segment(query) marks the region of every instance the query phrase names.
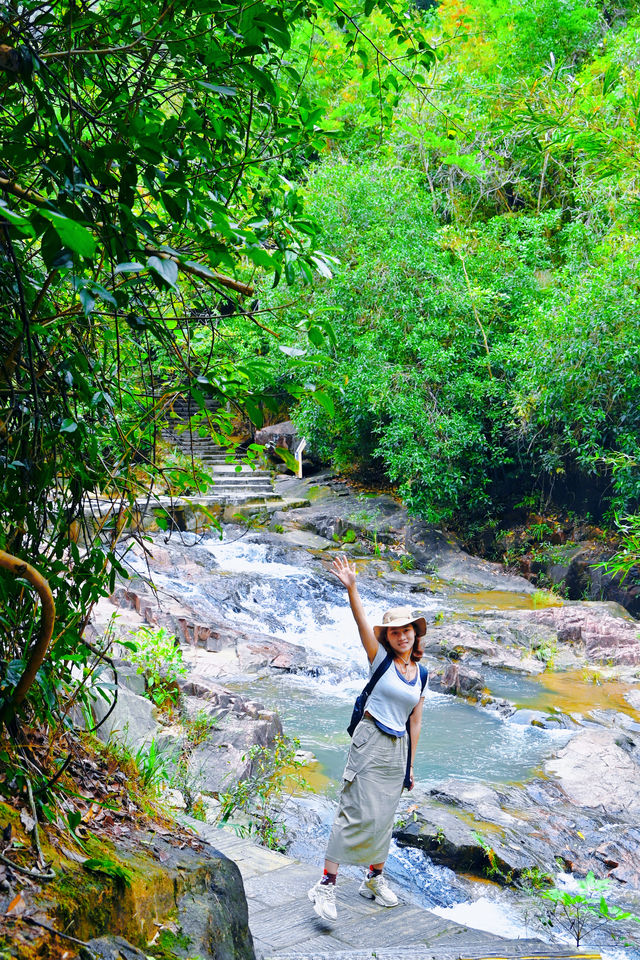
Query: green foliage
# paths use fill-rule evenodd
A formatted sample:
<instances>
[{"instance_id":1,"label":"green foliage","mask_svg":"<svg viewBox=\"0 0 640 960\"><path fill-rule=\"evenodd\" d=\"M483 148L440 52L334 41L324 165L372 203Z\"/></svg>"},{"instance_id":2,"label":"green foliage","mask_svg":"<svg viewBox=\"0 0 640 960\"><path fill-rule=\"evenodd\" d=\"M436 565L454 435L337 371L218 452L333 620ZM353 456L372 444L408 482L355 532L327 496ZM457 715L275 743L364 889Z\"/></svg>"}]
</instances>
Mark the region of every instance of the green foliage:
<instances>
[{"instance_id":1,"label":"green foliage","mask_svg":"<svg viewBox=\"0 0 640 960\"><path fill-rule=\"evenodd\" d=\"M387 124L386 98L399 89L397 64L372 52L359 5L346 0L339 9L329 0L284 4L276 0L239 6L226 0L166 5L107 1L87 10L65 2L44 9L37 0L5 4L1 13L0 252L0 547L36 564L52 585L58 620L50 652L23 707L24 716L53 725L67 723L63 703L86 698L89 677L102 655L83 641L83 633L96 600L112 592L116 574L126 575L115 548L140 495L192 493L208 482L198 464L175 457L164 469L158 454L158 437L177 400L186 396L195 410L193 430L230 446L237 415L260 427L264 410L278 405L271 389L261 393L263 360L253 349L244 356L233 341L236 329L272 336L255 293L257 281L310 284L316 275L331 276L331 263L318 246L318 225L308 216L297 179L337 130L305 82L314 32L336 25L344 64L372 88L367 115L376 107L376 123ZM23 584L0 577L0 688L5 699L24 665L39 613ZM395 42L406 45L407 75L429 68L434 53L401 3L379 0L366 6ZM299 330L315 351L329 329L306 315ZM288 338L279 342L282 358L295 365L306 348L288 346ZM328 412L330 399L316 382L308 390Z\"/></svg>"},{"instance_id":2,"label":"green foliage","mask_svg":"<svg viewBox=\"0 0 640 960\"><path fill-rule=\"evenodd\" d=\"M619 576L622 582L632 573L637 574L637 570L640 566L640 514L623 517L617 517L616 521L622 542L621 549L609 560L601 564L595 565L603 567L606 573Z\"/></svg>"},{"instance_id":3,"label":"green foliage","mask_svg":"<svg viewBox=\"0 0 640 960\"><path fill-rule=\"evenodd\" d=\"M243 760L250 760L250 773L232 789L220 795L221 809L220 821L222 825L229 823L241 833L253 836L264 846L284 852L285 848L286 828L282 819L284 808L294 787L306 788L306 783L300 771L304 765L297 757L300 741L278 736L272 747L253 746ZM244 822L234 824L232 818L234 814L240 814Z\"/></svg>"},{"instance_id":4,"label":"green foliage","mask_svg":"<svg viewBox=\"0 0 640 960\"><path fill-rule=\"evenodd\" d=\"M518 886L528 891L535 890L544 890L553 884L553 877L547 872L536 866L525 869L521 872L518 878Z\"/></svg>"},{"instance_id":5,"label":"green foliage","mask_svg":"<svg viewBox=\"0 0 640 960\"><path fill-rule=\"evenodd\" d=\"M131 634L134 647L127 652L128 659L138 666L138 672L145 676L147 696L158 706L162 707L166 704L176 705L179 699L178 680L186 675L187 669L183 661L182 651L175 635L170 634L163 628L154 629L143 626Z\"/></svg>"},{"instance_id":6,"label":"green foliage","mask_svg":"<svg viewBox=\"0 0 640 960\"><path fill-rule=\"evenodd\" d=\"M357 137L312 169L305 192L308 211L322 224L324 249L339 258L330 281L323 280L286 309L289 322L304 331L304 309L332 320L331 375L324 386L336 409L332 417L307 395L301 398L293 418L317 455L343 470L363 468L395 483L400 495L417 514L434 521L499 512L528 497L539 504L551 498L600 518L612 510L634 510L640 496L640 473L632 455L640 440L637 404L637 241L638 71L634 54L638 29L627 4L610 28L594 2L538 0L534 3L443 0L425 21L442 50L428 101L416 92L395 105L392 135L374 153L369 139ZM325 95L329 108L339 99L344 117L356 117L358 97L340 74L328 87L327 66L332 61L333 34L328 30L308 81ZM310 371L285 371L280 359L267 349L264 382L276 389L301 387ZM283 305L281 296L264 292L274 308Z\"/></svg>"},{"instance_id":7,"label":"green foliage","mask_svg":"<svg viewBox=\"0 0 640 960\"><path fill-rule=\"evenodd\" d=\"M301 432L308 437L316 452L344 470L355 463L379 463L412 509L431 519L440 519L473 502L475 509L487 502L491 473L501 469L506 455L504 440L508 425L507 392L502 382L488 377L486 352L475 314L483 314L481 324L504 338L520 295L536 297L535 285L519 259L528 224L522 221L506 223L500 232L494 223L477 235L476 246L482 245L482 259L478 257L479 288L470 295L455 238L433 218L430 196L422 188L422 178L410 171L341 164L322 167L314 176L309 204L326 225L327 235L342 253L343 265L337 268L333 282L314 294L314 310L331 310L337 342L334 354L333 395L337 415L331 420L314 404L302 399L295 415ZM491 288L498 258L503 266L498 289ZM507 262L500 236L515 248ZM537 257L538 242L529 256Z\"/></svg>"},{"instance_id":8,"label":"green foliage","mask_svg":"<svg viewBox=\"0 0 640 960\"><path fill-rule=\"evenodd\" d=\"M205 742L209 735L217 726L217 718L211 716L206 708L200 708L193 716L183 718L182 725L188 742L193 748L198 746Z\"/></svg>"},{"instance_id":9,"label":"green foliage","mask_svg":"<svg viewBox=\"0 0 640 960\"><path fill-rule=\"evenodd\" d=\"M590 870L585 879L577 880L578 892L573 892L555 887L536 891L543 911L541 918L542 922L549 927L557 927L573 937L577 948L589 934L600 928L607 928L611 922L630 921L640 923L640 918L629 911L624 911L608 902L605 895L610 890L610 882L605 879L598 880ZM608 931L614 936L614 931Z\"/></svg>"},{"instance_id":10,"label":"green foliage","mask_svg":"<svg viewBox=\"0 0 640 960\"><path fill-rule=\"evenodd\" d=\"M124 887L129 887L133 878L132 871L123 865L115 861L105 857L91 858L84 860L82 864L83 868L93 872L101 873L113 878L117 881Z\"/></svg>"},{"instance_id":11,"label":"green foliage","mask_svg":"<svg viewBox=\"0 0 640 960\"><path fill-rule=\"evenodd\" d=\"M487 840L477 831L472 831L473 836L484 852L486 860L484 868L485 873L488 878L504 884L510 884L514 881L512 872L505 873L499 863L495 852Z\"/></svg>"},{"instance_id":12,"label":"green foliage","mask_svg":"<svg viewBox=\"0 0 640 960\"><path fill-rule=\"evenodd\" d=\"M591 472L612 453L630 456L636 453L640 428L640 413L637 402L640 380L637 358L640 347L640 328L638 324L637 261L626 254L614 258L608 265L601 263L596 275L582 276L575 283L568 277L562 288L549 296L546 304L534 312L519 341L520 371L516 386L516 404L520 421L517 431L533 455L535 464L551 475L562 476L568 471ZM615 506L637 501L640 496L640 472L632 462L627 462L613 474L611 504Z\"/></svg>"},{"instance_id":13,"label":"green foliage","mask_svg":"<svg viewBox=\"0 0 640 960\"><path fill-rule=\"evenodd\" d=\"M544 638L536 641L532 646L532 650L534 657L544 663L547 669L552 669L554 665L558 650L557 645L557 639Z\"/></svg>"},{"instance_id":14,"label":"green foliage","mask_svg":"<svg viewBox=\"0 0 640 960\"><path fill-rule=\"evenodd\" d=\"M167 766L167 756L159 750L155 740L151 740L151 742L140 747L133 758L138 771L140 783L146 790L157 791L161 783L169 781L169 774Z\"/></svg>"},{"instance_id":15,"label":"green foliage","mask_svg":"<svg viewBox=\"0 0 640 960\"><path fill-rule=\"evenodd\" d=\"M558 603L557 595L549 591L539 589L534 591L531 598L533 610L547 607Z\"/></svg>"},{"instance_id":16,"label":"green foliage","mask_svg":"<svg viewBox=\"0 0 640 960\"><path fill-rule=\"evenodd\" d=\"M308 188L308 207L325 224L327 247L342 255L331 282L312 292L313 311L332 316L335 335L331 392L336 412L333 418L308 398L301 398L294 418L316 454L344 471L359 465L381 469L413 511L430 520L477 514L508 498L520 501L533 490L598 512L636 502L640 494L640 472L630 456L639 442L637 353L640 346L634 283L638 268L632 256L610 257L618 242L608 239L597 245L579 219L565 225L559 211L497 216L453 228L438 224L424 179L413 171L360 162L322 165L314 174ZM585 250L591 250L595 262L585 261Z\"/></svg>"},{"instance_id":17,"label":"green foliage","mask_svg":"<svg viewBox=\"0 0 640 960\"><path fill-rule=\"evenodd\" d=\"M402 554L399 559L392 562L392 565L401 573L408 573L415 569L415 560L410 554Z\"/></svg>"},{"instance_id":18,"label":"green foliage","mask_svg":"<svg viewBox=\"0 0 640 960\"><path fill-rule=\"evenodd\" d=\"M232 518L235 523L245 526L250 530L260 530L265 528L268 524L270 520L270 516L269 511L264 508L250 508L251 512L234 514Z\"/></svg>"},{"instance_id":19,"label":"green foliage","mask_svg":"<svg viewBox=\"0 0 640 960\"><path fill-rule=\"evenodd\" d=\"M202 960L201 955L194 955L189 949L192 943L192 939L182 931L181 927L174 921L168 921L164 929L160 928L157 937L152 944L147 944L145 951L147 956L163 960L173 960L177 956L187 957L191 960Z\"/></svg>"},{"instance_id":20,"label":"green foliage","mask_svg":"<svg viewBox=\"0 0 640 960\"><path fill-rule=\"evenodd\" d=\"M350 513L347 519L361 529L364 536L370 539L377 533L377 529L381 518L380 510L377 508L368 508L364 507L361 509Z\"/></svg>"},{"instance_id":21,"label":"green foliage","mask_svg":"<svg viewBox=\"0 0 640 960\"><path fill-rule=\"evenodd\" d=\"M135 754L128 744L113 735L105 745L96 740L95 745L105 757L116 763L128 776L132 785L137 785L137 793L144 799L156 799L162 784L171 782L170 763L171 758L167 752L160 750L158 743L153 739L139 747ZM75 830L81 820L79 814L71 813L68 817L69 830L75 835Z\"/></svg>"}]
</instances>

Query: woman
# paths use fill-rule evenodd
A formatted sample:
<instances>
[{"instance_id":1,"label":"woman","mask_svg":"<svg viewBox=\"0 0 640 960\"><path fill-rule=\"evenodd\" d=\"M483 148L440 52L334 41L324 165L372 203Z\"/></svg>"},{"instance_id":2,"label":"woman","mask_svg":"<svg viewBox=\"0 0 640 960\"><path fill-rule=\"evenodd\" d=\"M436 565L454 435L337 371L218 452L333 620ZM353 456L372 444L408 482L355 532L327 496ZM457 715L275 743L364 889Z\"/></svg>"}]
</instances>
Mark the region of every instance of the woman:
<instances>
[{"instance_id":1,"label":"woman","mask_svg":"<svg viewBox=\"0 0 640 960\"><path fill-rule=\"evenodd\" d=\"M421 726L423 702L421 677L417 662L422 655L419 639L427 632L424 618L413 618L408 608L399 608L385 612L381 624L371 627L366 617L356 583L356 567L342 557L334 560L331 570L347 589L350 606L370 665L370 676L389 655L393 661L379 679L367 701L364 717L355 729L344 773L344 782L337 813L327 847L323 876L308 893L317 915L330 922L337 921L335 887L339 863L370 864L368 873L359 888L361 895L387 907L395 906L399 902L382 873L388 852L396 809L406 775L408 747L415 758ZM411 764L409 789L413 789L413 768ZM407 719L409 723L409 739L406 735Z\"/></svg>"}]
</instances>

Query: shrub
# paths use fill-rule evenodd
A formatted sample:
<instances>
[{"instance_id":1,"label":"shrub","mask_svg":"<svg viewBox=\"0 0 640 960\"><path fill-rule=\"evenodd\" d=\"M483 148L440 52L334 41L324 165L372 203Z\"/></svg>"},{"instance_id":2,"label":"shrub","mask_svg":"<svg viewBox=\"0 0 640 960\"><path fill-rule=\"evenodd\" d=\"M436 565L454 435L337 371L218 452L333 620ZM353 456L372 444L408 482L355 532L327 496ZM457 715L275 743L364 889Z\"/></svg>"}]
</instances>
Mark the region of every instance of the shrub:
<instances>
[{"instance_id":1,"label":"shrub","mask_svg":"<svg viewBox=\"0 0 640 960\"><path fill-rule=\"evenodd\" d=\"M138 666L138 672L145 675L148 697L159 707L177 704L179 697L178 679L186 675L187 669L183 662L182 652L176 637L160 627L156 630L143 626L131 634L135 648L128 653L129 660Z\"/></svg>"},{"instance_id":2,"label":"shrub","mask_svg":"<svg viewBox=\"0 0 640 960\"><path fill-rule=\"evenodd\" d=\"M248 820L247 825L239 824L238 829L256 837L261 844L275 850L284 851L286 828L282 820L283 812L293 786L306 787L306 782L300 773L303 763L296 757L300 741L278 736L272 748L255 745L243 759L251 761L250 774L233 788L219 796L221 807L220 824L233 823L231 819L234 813L239 812Z\"/></svg>"}]
</instances>

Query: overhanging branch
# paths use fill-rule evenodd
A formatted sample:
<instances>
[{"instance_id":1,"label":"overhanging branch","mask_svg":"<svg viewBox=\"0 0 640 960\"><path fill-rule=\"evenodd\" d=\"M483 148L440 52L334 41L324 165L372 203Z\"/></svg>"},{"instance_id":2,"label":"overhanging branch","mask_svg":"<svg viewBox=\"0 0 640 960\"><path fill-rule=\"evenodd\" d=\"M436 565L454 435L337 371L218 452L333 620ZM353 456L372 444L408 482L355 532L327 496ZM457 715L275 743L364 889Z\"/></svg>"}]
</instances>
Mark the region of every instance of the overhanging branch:
<instances>
[{"instance_id":1,"label":"overhanging branch","mask_svg":"<svg viewBox=\"0 0 640 960\"><path fill-rule=\"evenodd\" d=\"M191 262L187 263L181 260L176 256L161 250L153 248L149 246L145 246L144 251L149 255L153 255L165 260L171 260L176 263L179 270L185 273L218 283L243 295L251 297L254 293L254 287L222 274L215 272L204 266L200 267L197 263Z\"/></svg>"},{"instance_id":2,"label":"overhanging branch","mask_svg":"<svg viewBox=\"0 0 640 960\"><path fill-rule=\"evenodd\" d=\"M15 577L24 579L35 589L41 599L41 620L38 638L31 652L26 666L9 702L5 708L2 719L10 721L18 706L22 703L36 676L38 670L43 661L52 636L55 620L55 606L53 596L47 580L30 564L0 549L0 569L4 569Z\"/></svg>"}]
</instances>

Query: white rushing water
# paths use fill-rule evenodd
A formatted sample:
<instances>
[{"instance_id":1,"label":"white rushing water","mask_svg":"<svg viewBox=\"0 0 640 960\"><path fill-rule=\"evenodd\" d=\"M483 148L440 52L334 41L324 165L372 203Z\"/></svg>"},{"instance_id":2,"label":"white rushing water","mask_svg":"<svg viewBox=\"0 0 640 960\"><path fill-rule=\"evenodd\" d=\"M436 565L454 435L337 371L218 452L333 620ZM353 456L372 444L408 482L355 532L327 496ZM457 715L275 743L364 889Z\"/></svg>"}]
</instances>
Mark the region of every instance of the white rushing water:
<instances>
[{"instance_id":1,"label":"white rushing water","mask_svg":"<svg viewBox=\"0 0 640 960\"><path fill-rule=\"evenodd\" d=\"M277 561L269 557L273 554L273 548L266 544L250 542L244 538L236 536L221 540L208 537L202 540L202 545L215 558L221 569L228 573L242 573L258 577L279 578L299 578L300 570L296 565Z\"/></svg>"},{"instance_id":2,"label":"white rushing water","mask_svg":"<svg viewBox=\"0 0 640 960\"><path fill-rule=\"evenodd\" d=\"M244 597L241 611L231 614L238 622L246 622L247 613L255 624L254 617L263 618L268 615L270 631L279 639L304 645L307 650L324 658L357 665L362 661L362 651L344 589L330 573L324 578L295 562L296 555L305 556L306 551L289 548L285 553L294 562L283 562L279 555L285 551L271 545L230 538L228 542L209 538L202 543L225 573L243 574ZM369 583L360 587L371 621L379 620L389 605L389 589L377 593ZM438 603L431 598L421 597L420 602L424 613L436 609ZM414 606L410 595L393 596L394 606L404 603Z\"/></svg>"},{"instance_id":3,"label":"white rushing water","mask_svg":"<svg viewBox=\"0 0 640 960\"><path fill-rule=\"evenodd\" d=\"M492 900L488 897L484 896L474 901L466 901L445 907L439 906L432 907L432 912L445 919L449 919L457 923L510 939L526 938L539 935L538 930L534 933L523 921L521 914L514 908L501 901Z\"/></svg>"}]
</instances>

